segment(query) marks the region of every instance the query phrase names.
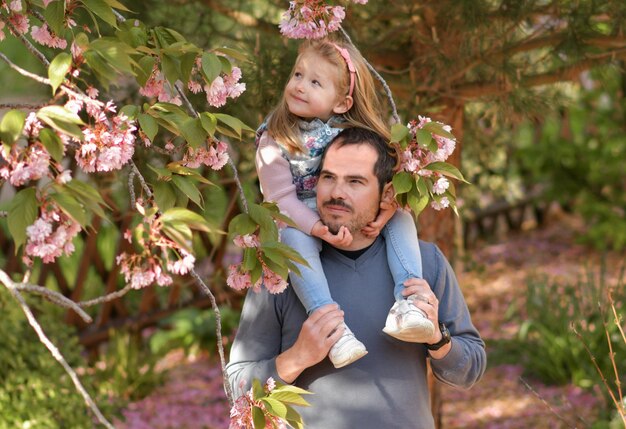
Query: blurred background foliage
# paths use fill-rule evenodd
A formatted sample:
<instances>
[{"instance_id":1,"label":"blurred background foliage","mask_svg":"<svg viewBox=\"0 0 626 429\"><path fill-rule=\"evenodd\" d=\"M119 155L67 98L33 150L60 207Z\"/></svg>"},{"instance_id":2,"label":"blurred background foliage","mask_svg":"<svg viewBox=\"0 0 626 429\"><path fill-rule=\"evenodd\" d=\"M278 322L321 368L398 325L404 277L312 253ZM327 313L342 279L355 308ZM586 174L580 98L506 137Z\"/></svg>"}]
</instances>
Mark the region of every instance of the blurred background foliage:
<instances>
[{"instance_id":1,"label":"blurred background foliage","mask_svg":"<svg viewBox=\"0 0 626 429\"><path fill-rule=\"evenodd\" d=\"M349 6L344 26L356 45L390 85L403 122L424 114L451 124L461 143L457 162L472 185L459 187L461 217L501 201L513 203L537 191L545 201L557 203L583 217L588 225L580 239L600 249L626 249L626 102L625 39L626 3L622 0L502 0L370 1L365 6ZM228 46L246 54L247 61L239 62L248 89L236 102L219 109L256 128L278 100L296 56L298 42L281 38L277 25L288 1L276 0L151 0L128 3L135 16L150 25L172 27L202 48ZM78 394L59 394L73 389L60 368L37 341L20 316L6 305L6 293L0 290L0 336L4 341L0 356L0 410L9 423L27 420L35 409L42 427L87 427L87 413ZM525 321L516 350L546 351L522 356L533 374L558 383L572 381L586 387L598 381L570 330L571 314L577 312L582 290L598 293L606 288L602 280L591 275L585 284L554 285L541 278L529 284L526 309L515 309ZM155 370L156 361L177 346L192 354L214 350L214 319L210 311L186 309L163 321L149 342L129 332L117 332L102 352L100 367L89 375L99 380L100 396L134 399L145 396L163 379ZM0 102L32 102L50 97L46 88L33 85L0 63L2 82ZM250 135L241 142L230 142L248 197L259 198L253 161L254 138ZM1 51L28 70L44 75L41 65L12 37L0 42ZM211 223L219 228L228 213L228 195L211 187L204 196ZM121 234L113 224L99 227L97 245L107 270L112 267L114 250ZM582 331L596 357L609 357L597 327L601 316L590 310ZM80 367L87 364L67 327L59 327L57 339L70 363ZM77 253L58 262L69 283L73 283L85 239L76 238ZM136 88L121 80L106 94L122 103L140 100ZM91 266L83 299L101 295L106 288ZM110 199L123 208L128 204L117 191L127 183L110 178ZM64 312L50 307L45 326L54 336ZM198 271L223 285L222 273L214 271L210 260ZM236 326L237 311L226 310L223 321L226 335ZM208 178L217 183L231 180L231 172L225 169ZM211 259L202 242L194 243L199 259ZM131 310L139 306L139 296L131 293L124 299ZM190 95L193 105L206 106L206 100ZM167 300L167 290L156 289L158 300ZM28 378L28 389L21 387L19 377ZM615 299L623 302L623 283ZM611 363L604 359L600 363L609 372ZM33 278L44 268L36 265Z\"/></svg>"}]
</instances>

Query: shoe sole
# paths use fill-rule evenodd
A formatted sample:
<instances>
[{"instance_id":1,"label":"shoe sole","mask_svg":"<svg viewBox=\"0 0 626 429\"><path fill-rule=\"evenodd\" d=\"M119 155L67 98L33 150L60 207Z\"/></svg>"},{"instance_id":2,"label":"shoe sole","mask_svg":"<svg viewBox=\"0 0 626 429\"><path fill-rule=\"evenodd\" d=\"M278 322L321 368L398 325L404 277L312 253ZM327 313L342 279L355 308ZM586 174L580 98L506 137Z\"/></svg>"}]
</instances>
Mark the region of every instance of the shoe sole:
<instances>
[{"instance_id":1,"label":"shoe sole","mask_svg":"<svg viewBox=\"0 0 626 429\"><path fill-rule=\"evenodd\" d=\"M422 325L410 328L406 328L400 331L395 331L385 327L382 331L388 335L405 342L424 343L434 335L434 327L431 323Z\"/></svg>"},{"instance_id":2,"label":"shoe sole","mask_svg":"<svg viewBox=\"0 0 626 429\"><path fill-rule=\"evenodd\" d=\"M363 357L368 353L367 350L363 350L356 353L352 355L347 359L343 361L336 363L331 360L331 361L336 369L338 369L348 365L358 360Z\"/></svg>"}]
</instances>

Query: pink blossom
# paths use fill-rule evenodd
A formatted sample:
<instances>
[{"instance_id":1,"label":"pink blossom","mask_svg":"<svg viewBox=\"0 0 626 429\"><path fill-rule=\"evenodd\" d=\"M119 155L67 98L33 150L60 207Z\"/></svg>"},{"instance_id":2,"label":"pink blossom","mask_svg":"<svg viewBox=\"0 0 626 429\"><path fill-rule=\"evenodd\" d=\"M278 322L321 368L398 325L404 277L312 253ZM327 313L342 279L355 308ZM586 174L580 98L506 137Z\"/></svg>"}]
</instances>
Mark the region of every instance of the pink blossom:
<instances>
[{"instance_id":1,"label":"pink blossom","mask_svg":"<svg viewBox=\"0 0 626 429\"><path fill-rule=\"evenodd\" d=\"M446 197L442 197L439 201L435 200L430 203L431 207L436 210L441 210L446 208L449 207L450 203L449 199Z\"/></svg>"},{"instance_id":2,"label":"pink blossom","mask_svg":"<svg viewBox=\"0 0 626 429\"><path fill-rule=\"evenodd\" d=\"M54 48L65 49L67 46L67 41L57 36L52 34L49 30L47 23L44 23L43 27L33 26L31 30L31 35L35 41L40 44Z\"/></svg>"},{"instance_id":3,"label":"pink blossom","mask_svg":"<svg viewBox=\"0 0 626 429\"><path fill-rule=\"evenodd\" d=\"M442 194L448 189L450 184L446 177L440 177L433 185L433 192L436 194Z\"/></svg>"},{"instance_id":4,"label":"pink blossom","mask_svg":"<svg viewBox=\"0 0 626 429\"><path fill-rule=\"evenodd\" d=\"M0 155L4 158L7 163L0 171L0 175L3 179L7 180L14 186L20 186L25 184L30 181L38 180L48 173L50 162L50 155L40 142L36 142L23 148L18 145L13 145L8 155L4 151L0 151Z\"/></svg>"},{"instance_id":5,"label":"pink blossom","mask_svg":"<svg viewBox=\"0 0 626 429\"><path fill-rule=\"evenodd\" d=\"M233 67L231 73L227 75L221 75L215 78L210 85L203 86L207 96L207 102L214 107L220 107L224 105L229 97L230 98L234 99L240 96L246 89L245 83L240 83L238 82L241 77L241 70L237 67Z\"/></svg>"},{"instance_id":6,"label":"pink blossom","mask_svg":"<svg viewBox=\"0 0 626 429\"><path fill-rule=\"evenodd\" d=\"M28 137L32 137L37 138L41 129L44 128L42 124L38 119L35 112L30 112L26 118L23 130L23 134Z\"/></svg>"},{"instance_id":7,"label":"pink blossom","mask_svg":"<svg viewBox=\"0 0 626 429\"><path fill-rule=\"evenodd\" d=\"M266 289L272 294L278 294L283 292L288 286L288 282L277 274L264 266L263 273L263 283Z\"/></svg>"},{"instance_id":8,"label":"pink blossom","mask_svg":"<svg viewBox=\"0 0 626 429\"><path fill-rule=\"evenodd\" d=\"M257 235L253 234L247 234L243 235L237 235L233 240L235 245L241 248L252 248L259 247L260 243Z\"/></svg>"},{"instance_id":9,"label":"pink blossom","mask_svg":"<svg viewBox=\"0 0 626 429\"><path fill-rule=\"evenodd\" d=\"M182 161L185 166L192 168L197 168L203 165L208 166L215 170L220 170L227 163L229 158L227 151L228 147L225 142L216 141L207 149L203 147L196 149L189 147Z\"/></svg>"},{"instance_id":10,"label":"pink blossom","mask_svg":"<svg viewBox=\"0 0 626 429\"><path fill-rule=\"evenodd\" d=\"M329 33L337 30L345 17L345 11L343 7L339 6L329 6L321 0L300 0L298 1L291 1L289 9L283 15L279 27L282 34L290 38L301 39L299 38L315 39L323 37Z\"/></svg>"},{"instance_id":11,"label":"pink blossom","mask_svg":"<svg viewBox=\"0 0 626 429\"><path fill-rule=\"evenodd\" d=\"M49 3L50 3L54 0L43 0L44 7L47 7Z\"/></svg>"},{"instance_id":12,"label":"pink blossom","mask_svg":"<svg viewBox=\"0 0 626 429\"><path fill-rule=\"evenodd\" d=\"M40 217L31 225L26 229L27 237L27 242L25 248L25 255L28 257L40 257L44 263L51 263L64 254L69 255L74 252L73 238L77 235L81 228L77 222L70 218L53 203L43 203Z\"/></svg>"},{"instance_id":13,"label":"pink blossom","mask_svg":"<svg viewBox=\"0 0 626 429\"><path fill-rule=\"evenodd\" d=\"M187 273L194 268L195 257L186 251L180 248L180 252L183 257L173 262L168 261L167 265L167 269L171 272L175 274L183 275Z\"/></svg>"},{"instance_id":14,"label":"pink blossom","mask_svg":"<svg viewBox=\"0 0 626 429\"><path fill-rule=\"evenodd\" d=\"M22 4L21 0L12 0L9 5L9 9L14 12L18 12L22 11Z\"/></svg>"},{"instance_id":15,"label":"pink blossom","mask_svg":"<svg viewBox=\"0 0 626 429\"><path fill-rule=\"evenodd\" d=\"M227 279L227 285L236 290L242 290L248 288L252 286L250 274L249 272L242 273L240 270L241 268L241 264L233 265L235 264L229 266L229 273Z\"/></svg>"},{"instance_id":16,"label":"pink blossom","mask_svg":"<svg viewBox=\"0 0 626 429\"><path fill-rule=\"evenodd\" d=\"M3 41L5 38L6 37L3 30L5 26L5 25L4 21L0 20L0 41Z\"/></svg>"},{"instance_id":17,"label":"pink blossom","mask_svg":"<svg viewBox=\"0 0 626 429\"><path fill-rule=\"evenodd\" d=\"M80 46L73 41L70 48L71 53L74 60L77 61L82 59L82 55L84 51Z\"/></svg>"},{"instance_id":18,"label":"pink blossom","mask_svg":"<svg viewBox=\"0 0 626 429\"><path fill-rule=\"evenodd\" d=\"M266 420L265 427L269 428L286 429L285 422L278 417L268 414L262 401L254 399L252 388L236 399L230 411L230 422L229 429L248 429L254 427L252 412L252 407L257 407L264 411ZM265 384L267 394L274 388L268 389L269 386L275 386L274 380L270 377Z\"/></svg>"},{"instance_id":19,"label":"pink blossom","mask_svg":"<svg viewBox=\"0 0 626 429\"><path fill-rule=\"evenodd\" d=\"M109 114L115 112L115 105L110 101L104 106L95 102L91 103L87 102L86 106L88 113L97 121L94 125L83 129L84 140L80 142L80 147L75 153L75 157L78 164L85 172L110 171L121 169L132 158L136 136L134 132L137 129L135 123L122 114L110 117Z\"/></svg>"},{"instance_id":20,"label":"pink blossom","mask_svg":"<svg viewBox=\"0 0 626 429\"><path fill-rule=\"evenodd\" d=\"M12 25L15 30L20 34L27 34L29 27L29 21L26 15L17 14L13 14L9 16L9 21Z\"/></svg>"}]
</instances>

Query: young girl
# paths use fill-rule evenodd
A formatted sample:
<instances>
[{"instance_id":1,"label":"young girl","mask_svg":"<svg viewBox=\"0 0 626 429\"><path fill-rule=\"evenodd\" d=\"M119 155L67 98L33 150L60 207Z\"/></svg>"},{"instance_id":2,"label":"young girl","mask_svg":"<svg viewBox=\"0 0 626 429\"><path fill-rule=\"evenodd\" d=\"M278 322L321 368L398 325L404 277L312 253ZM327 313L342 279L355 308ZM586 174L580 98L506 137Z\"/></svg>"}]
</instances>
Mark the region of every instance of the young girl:
<instances>
[{"instance_id":1,"label":"young girl","mask_svg":"<svg viewBox=\"0 0 626 429\"><path fill-rule=\"evenodd\" d=\"M291 284L309 315L319 307L333 302L320 260L321 239L335 246L349 245L353 238L344 225L336 235L331 233L319 218L316 209L315 189L323 150L344 127L360 127L372 130L389 140L389 130L380 116L380 109L373 78L359 52L350 45L328 39L303 42L281 100L258 131L256 166L262 191L266 200L276 202L281 210L295 221L299 229L287 228L281 232L281 240L299 252L311 267L298 266L301 276L290 273ZM412 302L413 297L402 297L405 279L422 276L421 258L415 225L410 214L381 204L381 210L376 220L361 231L366 235L374 238L381 230L387 242L387 255L395 283L394 294L396 302L391 309L383 331L401 340L422 343L434 333L434 326ZM344 367L367 354L365 346L357 339L349 328L344 325L344 333L330 350L329 357L336 368Z\"/></svg>"}]
</instances>

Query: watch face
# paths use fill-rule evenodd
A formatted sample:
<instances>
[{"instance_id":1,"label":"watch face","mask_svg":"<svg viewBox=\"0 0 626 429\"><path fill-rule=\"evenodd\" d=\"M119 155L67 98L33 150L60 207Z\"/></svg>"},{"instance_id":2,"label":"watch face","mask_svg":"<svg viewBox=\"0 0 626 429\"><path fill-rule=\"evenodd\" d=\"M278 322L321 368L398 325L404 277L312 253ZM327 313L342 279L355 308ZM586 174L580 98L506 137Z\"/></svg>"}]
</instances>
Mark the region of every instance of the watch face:
<instances>
[{"instance_id":1,"label":"watch face","mask_svg":"<svg viewBox=\"0 0 626 429\"><path fill-rule=\"evenodd\" d=\"M441 340L437 343L433 344L426 344L426 346L429 350L433 350L434 351L439 349L451 341L451 338L449 330L447 328L444 323L440 322L439 325L442 336Z\"/></svg>"}]
</instances>

